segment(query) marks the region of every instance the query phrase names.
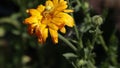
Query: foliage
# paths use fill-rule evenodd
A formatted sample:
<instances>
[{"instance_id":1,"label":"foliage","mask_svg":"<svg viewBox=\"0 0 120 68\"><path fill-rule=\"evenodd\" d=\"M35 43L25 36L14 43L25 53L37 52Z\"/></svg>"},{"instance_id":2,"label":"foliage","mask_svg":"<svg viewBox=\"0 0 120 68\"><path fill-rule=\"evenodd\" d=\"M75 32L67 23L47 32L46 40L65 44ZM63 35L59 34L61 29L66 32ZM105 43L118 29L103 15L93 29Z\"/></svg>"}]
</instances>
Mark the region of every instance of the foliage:
<instances>
[{"instance_id":1,"label":"foliage","mask_svg":"<svg viewBox=\"0 0 120 68\"><path fill-rule=\"evenodd\" d=\"M75 23L75 24L74 28L67 28L67 34L59 34L59 43L57 44L53 44L51 40L48 38L46 43L43 45L39 44L36 37L34 36L29 35L26 29L26 25L23 24L24 18L28 17L26 13L26 9L31 8L35 8L37 5L42 4L46 1L44 0L10 0L12 1L7 0L3 2L7 5L2 5L3 7L7 6L7 11L14 11L6 15L1 15L0 20L0 68L119 68L118 55L118 45L119 41L116 35L116 28L114 27L107 29L110 25L105 25L108 19L107 19L109 14L107 9L103 7L104 11L101 15L99 15L91 8L90 7L88 2L83 0L67 0L70 9L74 9L74 13L70 14L74 17ZM8 8L12 8L6 3L8 2L12 4L9 5L15 6L14 9L9 10ZM111 30L110 32L106 33L107 31ZM6 12L4 13L2 14L6 14ZM1 8L0 8L0 9L5 10Z\"/></svg>"}]
</instances>

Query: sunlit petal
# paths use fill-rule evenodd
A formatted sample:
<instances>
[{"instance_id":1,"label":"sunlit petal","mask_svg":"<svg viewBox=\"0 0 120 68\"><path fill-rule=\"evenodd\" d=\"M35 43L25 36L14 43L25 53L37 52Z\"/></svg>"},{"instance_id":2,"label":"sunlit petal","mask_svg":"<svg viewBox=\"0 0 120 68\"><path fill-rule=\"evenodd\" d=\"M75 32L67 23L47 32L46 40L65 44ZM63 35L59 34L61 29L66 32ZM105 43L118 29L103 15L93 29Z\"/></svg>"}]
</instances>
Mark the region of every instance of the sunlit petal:
<instances>
[{"instance_id":1,"label":"sunlit petal","mask_svg":"<svg viewBox=\"0 0 120 68\"><path fill-rule=\"evenodd\" d=\"M67 7L67 2L65 1L61 2L60 1L59 5L56 5L58 6L54 9L57 11L60 11L65 10L68 6Z\"/></svg>"},{"instance_id":2,"label":"sunlit petal","mask_svg":"<svg viewBox=\"0 0 120 68\"><path fill-rule=\"evenodd\" d=\"M56 18L58 17L54 18L53 18L51 22L58 26L64 25L65 24L61 18Z\"/></svg>"},{"instance_id":3,"label":"sunlit petal","mask_svg":"<svg viewBox=\"0 0 120 68\"><path fill-rule=\"evenodd\" d=\"M58 43L58 35L57 31L50 28L49 27L50 34L54 43Z\"/></svg>"},{"instance_id":4,"label":"sunlit petal","mask_svg":"<svg viewBox=\"0 0 120 68\"><path fill-rule=\"evenodd\" d=\"M39 16L40 14L38 10L36 9L31 9L27 10L28 13L33 16Z\"/></svg>"},{"instance_id":5,"label":"sunlit petal","mask_svg":"<svg viewBox=\"0 0 120 68\"><path fill-rule=\"evenodd\" d=\"M67 26L72 27L74 26L74 21L72 17L68 14L62 12L57 15L60 17L62 17L62 19Z\"/></svg>"},{"instance_id":6,"label":"sunlit petal","mask_svg":"<svg viewBox=\"0 0 120 68\"><path fill-rule=\"evenodd\" d=\"M64 10L62 11L68 13L71 12L75 12L73 10L67 9L68 10Z\"/></svg>"},{"instance_id":7,"label":"sunlit petal","mask_svg":"<svg viewBox=\"0 0 120 68\"><path fill-rule=\"evenodd\" d=\"M63 33L66 33L66 31L65 27L64 27L59 30Z\"/></svg>"},{"instance_id":8,"label":"sunlit petal","mask_svg":"<svg viewBox=\"0 0 120 68\"><path fill-rule=\"evenodd\" d=\"M43 36L43 41L45 42L48 36L48 28L45 28L42 34Z\"/></svg>"},{"instance_id":9,"label":"sunlit petal","mask_svg":"<svg viewBox=\"0 0 120 68\"><path fill-rule=\"evenodd\" d=\"M32 16L30 17L25 19L24 24L31 24L38 23L38 19L36 17Z\"/></svg>"},{"instance_id":10,"label":"sunlit petal","mask_svg":"<svg viewBox=\"0 0 120 68\"><path fill-rule=\"evenodd\" d=\"M56 25L52 23L48 23L48 27L54 30L58 30L59 29Z\"/></svg>"},{"instance_id":11,"label":"sunlit petal","mask_svg":"<svg viewBox=\"0 0 120 68\"><path fill-rule=\"evenodd\" d=\"M41 5L40 4L37 8L37 9L39 12L40 13L44 11L45 10L45 6Z\"/></svg>"},{"instance_id":12,"label":"sunlit petal","mask_svg":"<svg viewBox=\"0 0 120 68\"><path fill-rule=\"evenodd\" d=\"M53 2L54 6L58 5L58 0L53 0Z\"/></svg>"},{"instance_id":13,"label":"sunlit petal","mask_svg":"<svg viewBox=\"0 0 120 68\"><path fill-rule=\"evenodd\" d=\"M60 2L63 2L65 0L60 0Z\"/></svg>"}]
</instances>

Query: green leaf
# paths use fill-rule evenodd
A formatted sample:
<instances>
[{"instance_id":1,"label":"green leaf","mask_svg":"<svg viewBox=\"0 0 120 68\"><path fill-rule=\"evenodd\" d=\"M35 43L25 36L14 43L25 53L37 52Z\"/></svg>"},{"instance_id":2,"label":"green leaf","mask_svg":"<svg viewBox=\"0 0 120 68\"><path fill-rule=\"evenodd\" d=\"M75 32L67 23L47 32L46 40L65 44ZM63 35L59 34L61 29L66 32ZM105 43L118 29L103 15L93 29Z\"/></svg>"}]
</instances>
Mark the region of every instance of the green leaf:
<instances>
[{"instance_id":1,"label":"green leaf","mask_svg":"<svg viewBox=\"0 0 120 68\"><path fill-rule=\"evenodd\" d=\"M67 59L74 58L78 57L76 54L72 53L64 53L63 56Z\"/></svg>"},{"instance_id":2,"label":"green leaf","mask_svg":"<svg viewBox=\"0 0 120 68\"><path fill-rule=\"evenodd\" d=\"M88 59L87 64L88 68L96 68L94 64L90 61Z\"/></svg>"},{"instance_id":3,"label":"green leaf","mask_svg":"<svg viewBox=\"0 0 120 68\"><path fill-rule=\"evenodd\" d=\"M19 13L15 13L11 15L12 16L0 18L0 24L5 24L3 23L7 24L5 23L10 24L14 26L19 29L20 27L20 21L19 23L18 18L22 15Z\"/></svg>"},{"instance_id":4,"label":"green leaf","mask_svg":"<svg viewBox=\"0 0 120 68\"><path fill-rule=\"evenodd\" d=\"M0 37L3 37L4 36L6 31L5 30L3 27L0 27Z\"/></svg>"}]
</instances>

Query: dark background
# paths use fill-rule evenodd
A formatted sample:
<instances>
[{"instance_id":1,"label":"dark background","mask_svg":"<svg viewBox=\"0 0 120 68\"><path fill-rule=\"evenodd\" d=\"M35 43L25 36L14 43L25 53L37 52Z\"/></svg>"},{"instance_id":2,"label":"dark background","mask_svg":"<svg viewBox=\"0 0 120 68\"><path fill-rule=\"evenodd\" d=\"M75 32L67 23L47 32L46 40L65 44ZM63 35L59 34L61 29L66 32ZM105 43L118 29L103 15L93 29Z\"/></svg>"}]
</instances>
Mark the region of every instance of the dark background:
<instances>
[{"instance_id":1,"label":"dark background","mask_svg":"<svg viewBox=\"0 0 120 68\"><path fill-rule=\"evenodd\" d=\"M0 68L20 68L24 67L33 68L73 68L73 67L61 54L65 53L66 52L71 52L70 48L60 41L60 44L55 45L48 39L49 42L48 42L43 46L40 45L37 41L36 37L32 36L32 38L27 32L26 27L23 23L23 21L27 16L26 12L24 11L28 8L35 7L39 4L44 2L41 0L35 0L37 1L29 0L25 0L25 3L24 0L2 0L0 3ZM89 0L89 2L93 10L92 14L94 15L98 14L102 14L104 8L107 8L108 15L107 15L103 25L101 26L101 30L103 30L103 36L105 37L105 41L108 43L111 43L108 41L110 37L112 32L114 32L115 29L116 31L116 33L115 33L119 41L120 39L119 30L120 32L120 12L119 14L120 8L120 2L117 2L120 0L113 1L113 2L106 0ZM101 46L96 46L94 50L96 54L96 59L95 57L96 63L96 65L100 66L101 61L103 61L106 55L105 55L104 51ZM30 58L29 62L27 62L24 64L21 63L24 57L24 56L28 56ZM75 19L77 21L81 20L82 18L79 19L78 15L77 17L77 13L83 12L81 11L78 12L74 12L75 16L76 16ZM117 52L118 56L117 60L120 62L119 56L120 54L120 47L118 46ZM14 18L15 15L17 15L17 13L21 13L19 17L19 14ZM13 14L13 18L11 17ZM13 19L12 21L9 19ZM119 46L119 42L118 43ZM15 24L16 23L18 24ZM18 27L20 28L17 28Z\"/></svg>"}]
</instances>

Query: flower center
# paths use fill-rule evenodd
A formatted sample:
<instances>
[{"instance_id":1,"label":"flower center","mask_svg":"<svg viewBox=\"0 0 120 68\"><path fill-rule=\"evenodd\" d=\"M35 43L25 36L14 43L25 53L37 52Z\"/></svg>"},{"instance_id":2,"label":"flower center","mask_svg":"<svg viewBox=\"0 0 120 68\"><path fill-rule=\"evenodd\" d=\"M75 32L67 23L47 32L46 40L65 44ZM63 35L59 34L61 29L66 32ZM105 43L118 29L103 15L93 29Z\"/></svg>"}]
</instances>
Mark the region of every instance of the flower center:
<instances>
[{"instance_id":1,"label":"flower center","mask_svg":"<svg viewBox=\"0 0 120 68\"><path fill-rule=\"evenodd\" d=\"M49 19L53 18L52 17L52 7L51 6L47 6L46 5L45 10L43 13L44 18Z\"/></svg>"},{"instance_id":2,"label":"flower center","mask_svg":"<svg viewBox=\"0 0 120 68\"><path fill-rule=\"evenodd\" d=\"M51 6L46 6L46 11L49 11L53 8Z\"/></svg>"}]
</instances>

